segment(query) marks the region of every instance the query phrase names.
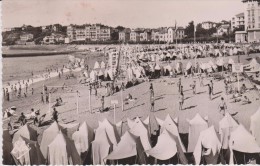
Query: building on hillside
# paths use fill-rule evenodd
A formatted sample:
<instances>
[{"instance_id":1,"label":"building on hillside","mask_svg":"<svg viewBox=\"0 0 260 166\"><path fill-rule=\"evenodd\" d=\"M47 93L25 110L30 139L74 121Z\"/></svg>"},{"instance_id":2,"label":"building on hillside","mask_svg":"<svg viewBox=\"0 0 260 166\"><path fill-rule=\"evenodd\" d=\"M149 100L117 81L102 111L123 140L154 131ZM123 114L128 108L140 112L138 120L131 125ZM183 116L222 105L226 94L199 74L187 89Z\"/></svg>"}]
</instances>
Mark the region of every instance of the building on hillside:
<instances>
[{"instance_id":1,"label":"building on hillside","mask_svg":"<svg viewBox=\"0 0 260 166\"><path fill-rule=\"evenodd\" d=\"M43 43L46 44L53 44L64 43L65 39L64 35L56 34L52 34L49 36L45 36L43 39Z\"/></svg>"},{"instance_id":2,"label":"building on hillside","mask_svg":"<svg viewBox=\"0 0 260 166\"><path fill-rule=\"evenodd\" d=\"M151 31L147 29L147 30L142 31L140 34L140 41L151 41Z\"/></svg>"},{"instance_id":3,"label":"building on hillside","mask_svg":"<svg viewBox=\"0 0 260 166\"><path fill-rule=\"evenodd\" d=\"M221 36L225 34L228 35L230 32L230 25L228 24L222 24L224 25L220 25L217 29L217 33L216 34L217 36Z\"/></svg>"},{"instance_id":4,"label":"building on hillside","mask_svg":"<svg viewBox=\"0 0 260 166\"><path fill-rule=\"evenodd\" d=\"M153 29L151 33L151 40L154 41L159 41L159 30L157 29Z\"/></svg>"},{"instance_id":5,"label":"building on hillside","mask_svg":"<svg viewBox=\"0 0 260 166\"><path fill-rule=\"evenodd\" d=\"M245 25L245 17L244 13L240 13L238 14L233 17L232 16L231 25L231 31L234 31L235 28L240 28L244 29Z\"/></svg>"},{"instance_id":6,"label":"building on hillside","mask_svg":"<svg viewBox=\"0 0 260 166\"><path fill-rule=\"evenodd\" d=\"M183 39L184 37L184 28L182 27L177 27L177 30L175 30L175 27L170 27L168 28L167 29L167 33L165 35L165 41L169 43L172 43L176 41L176 39Z\"/></svg>"},{"instance_id":7,"label":"building on hillside","mask_svg":"<svg viewBox=\"0 0 260 166\"><path fill-rule=\"evenodd\" d=\"M130 41L137 42L141 41L140 40L140 31L138 30L131 30L130 35Z\"/></svg>"},{"instance_id":8,"label":"building on hillside","mask_svg":"<svg viewBox=\"0 0 260 166\"><path fill-rule=\"evenodd\" d=\"M209 21L204 21L206 22L202 22L201 25L203 29L208 29L206 30L213 28L214 28L218 25L216 23Z\"/></svg>"},{"instance_id":9,"label":"building on hillside","mask_svg":"<svg viewBox=\"0 0 260 166\"><path fill-rule=\"evenodd\" d=\"M33 39L34 37L34 35L29 33L25 33L25 34L20 35L20 40L23 41L28 41Z\"/></svg>"},{"instance_id":10,"label":"building on hillside","mask_svg":"<svg viewBox=\"0 0 260 166\"><path fill-rule=\"evenodd\" d=\"M125 29L124 30L119 32L119 41L124 42L128 42L130 39L130 35L131 29L127 28Z\"/></svg>"},{"instance_id":11,"label":"building on hillside","mask_svg":"<svg viewBox=\"0 0 260 166\"><path fill-rule=\"evenodd\" d=\"M69 25L67 28L67 35L71 42L72 41L103 41L110 40L111 38L111 28L107 26L105 26L101 24L97 24L89 25L91 24L87 24L83 25Z\"/></svg>"},{"instance_id":12,"label":"building on hillside","mask_svg":"<svg viewBox=\"0 0 260 166\"><path fill-rule=\"evenodd\" d=\"M52 31L56 32L60 32L62 29L62 25L58 24L54 24L53 26L52 24Z\"/></svg>"},{"instance_id":13,"label":"building on hillside","mask_svg":"<svg viewBox=\"0 0 260 166\"><path fill-rule=\"evenodd\" d=\"M164 28L160 28L159 31L159 42L166 42L167 33L167 29L165 26Z\"/></svg>"}]
</instances>

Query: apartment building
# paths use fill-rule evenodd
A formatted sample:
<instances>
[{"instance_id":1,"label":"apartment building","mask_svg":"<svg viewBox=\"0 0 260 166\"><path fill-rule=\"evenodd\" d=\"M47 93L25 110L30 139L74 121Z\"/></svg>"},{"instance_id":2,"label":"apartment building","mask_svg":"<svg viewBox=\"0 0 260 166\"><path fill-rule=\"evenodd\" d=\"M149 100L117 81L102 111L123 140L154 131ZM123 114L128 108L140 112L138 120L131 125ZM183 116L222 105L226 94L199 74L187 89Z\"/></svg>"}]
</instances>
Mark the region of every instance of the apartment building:
<instances>
[{"instance_id":1,"label":"apartment building","mask_svg":"<svg viewBox=\"0 0 260 166\"><path fill-rule=\"evenodd\" d=\"M34 35L29 33L25 33L25 34L20 35L20 40L23 41L28 41L33 39L34 37Z\"/></svg>"},{"instance_id":2,"label":"apartment building","mask_svg":"<svg viewBox=\"0 0 260 166\"><path fill-rule=\"evenodd\" d=\"M111 31L110 27L102 25L103 24L97 24L89 25L91 24L86 24L84 25L79 25L81 26L75 25L69 25L67 28L67 35L71 42L72 41L103 41L110 40L111 38Z\"/></svg>"},{"instance_id":3,"label":"apartment building","mask_svg":"<svg viewBox=\"0 0 260 166\"><path fill-rule=\"evenodd\" d=\"M119 32L119 41L124 42L128 42L130 39L130 35L131 29L127 28L125 29L124 30Z\"/></svg>"},{"instance_id":4,"label":"apartment building","mask_svg":"<svg viewBox=\"0 0 260 166\"><path fill-rule=\"evenodd\" d=\"M141 32L137 30L131 30L130 35L130 41L137 42L141 41L140 40L140 34Z\"/></svg>"},{"instance_id":5,"label":"apartment building","mask_svg":"<svg viewBox=\"0 0 260 166\"><path fill-rule=\"evenodd\" d=\"M233 17L232 16L231 23L231 31L234 31L235 28L240 28L244 29L245 25L245 16L243 12L241 13L240 13L236 15Z\"/></svg>"},{"instance_id":6,"label":"apartment building","mask_svg":"<svg viewBox=\"0 0 260 166\"><path fill-rule=\"evenodd\" d=\"M149 30L145 30L141 32L140 35L140 41L151 41L151 31Z\"/></svg>"}]
</instances>

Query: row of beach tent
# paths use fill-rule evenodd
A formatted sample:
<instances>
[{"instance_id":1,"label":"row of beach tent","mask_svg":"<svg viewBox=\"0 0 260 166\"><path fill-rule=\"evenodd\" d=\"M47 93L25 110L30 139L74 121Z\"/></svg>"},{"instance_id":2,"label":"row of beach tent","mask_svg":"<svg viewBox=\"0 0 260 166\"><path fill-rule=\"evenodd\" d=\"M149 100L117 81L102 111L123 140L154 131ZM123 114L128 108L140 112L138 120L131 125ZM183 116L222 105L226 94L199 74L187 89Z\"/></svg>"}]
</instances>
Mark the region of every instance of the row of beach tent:
<instances>
[{"instance_id":1,"label":"row of beach tent","mask_svg":"<svg viewBox=\"0 0 260 166\"><path fill-rule=\"evenodd\" d=\"M3 130L3 163L8 164L31 165L40 164L63 165L88 164L147 164L162 163L199 164L219 164L222 160L227 164L247 164L246 157L253 156L259 163L260 155L260 132L259 128L260 124L260 108L251 117L250 133L242 124L239 124L228 112L219 122L219 128L217 133L214 126L208 126L207 117L203 118L198 112L192 120L186 119L189 124L188 142L187 149L184 145L178 130L178 119L173 119L168 114L164 120L155 117L156 122L160 127L158 138L154 145L152 145L150 123L151 119L149 116L142 121L139 117L132 119L127 119L128 129L122 135L122 120L116 124L113 124L106 119L99 121L97 130L92 129L86 122L73 124L59 124L55 122L51 124L48 128L44 130L40 144L38 144L36 130L27 124L22 127L11 137L8 130ZM229 151L229 157L225 156L223 152ZM188 154L192 154L193 160L188 157Z\"/></svg>"}]
</instances>

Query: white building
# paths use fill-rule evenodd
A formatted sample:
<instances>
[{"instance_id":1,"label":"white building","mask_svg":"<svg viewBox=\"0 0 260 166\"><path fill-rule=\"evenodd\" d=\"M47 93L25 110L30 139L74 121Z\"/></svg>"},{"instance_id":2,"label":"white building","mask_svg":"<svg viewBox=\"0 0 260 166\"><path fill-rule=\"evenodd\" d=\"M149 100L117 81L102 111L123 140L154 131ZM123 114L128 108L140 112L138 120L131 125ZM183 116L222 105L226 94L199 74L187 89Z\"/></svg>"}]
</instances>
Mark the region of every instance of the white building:
<instances>
[{"instance_id":1,"label":"white building","mask_svg":"<svg viewBox=\"0 0 260 166\"><path fill-rule=\"evenodd\" d=\"M244 13L240 13L238 14L233 17L232 16L231 25L231 31L232 31L236 28L241 28L239 27L244 28L245 26L245 17Z\"/></svg>"},{"instance_id":2,"label":"white building","mask_svg":"<svg viewBox=\"0 0 260 166\"><path fill-rule=\"evenodd\" d=\"M206 30L213 28L217 27L216 26L216 23L208 21L204 22L201 23L203 29L208 29Z\"/></svg>"}]
</instances>

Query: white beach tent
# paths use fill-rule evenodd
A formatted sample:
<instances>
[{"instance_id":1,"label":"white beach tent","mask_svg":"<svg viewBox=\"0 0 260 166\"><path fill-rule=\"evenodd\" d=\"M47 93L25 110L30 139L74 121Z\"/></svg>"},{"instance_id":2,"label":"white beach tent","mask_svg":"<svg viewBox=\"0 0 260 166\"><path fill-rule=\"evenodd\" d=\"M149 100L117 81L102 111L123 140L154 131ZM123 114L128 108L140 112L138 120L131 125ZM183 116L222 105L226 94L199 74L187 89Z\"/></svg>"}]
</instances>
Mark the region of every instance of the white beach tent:
<instances>
[{"instance_id":1,"label":"white beach tent","mask_svg":"<svg viewBox=\"0 0 260 166\"><path fill-rule=\"evenodd\" d=\"M96 71L92 70L90 73L90 77L91 81L95 81L96 79L97 74Z\"/></svg>"},{"instance_id":2,"label":"white beach tent","mask_svg":"<svg viewBox=\"0 0 260 166\"><path fill-rule=\"evenodd\" d=\"M181 148L177 138L168 131L166 130L168 129L164 129L158 138L157 144L151 149L146 151L147 153L157 159L162 160L166 160L170 159L176 155L177 153L182 165L183 164L188 164L188 162Z\"/></svg>"},{"instance_id":3,"label":"white beach tent","mask_svg":"<svg viewBox=\"0 0 260 166\"><path fill-rule=\"evenodd\" d=\"M207 122L203 119L199 113L197 113L193 119L189 120L187 118L187 120L189 123L189 128L188 145L188 152L193 152L196 145L201 131L202 131L208 128L208 126Z\"/></svg>"},{"instance_id":4,"label":"white beach tent","mask_svg":"<svg viewBox=\"0 0 260 166\"><path fill-rule=\"evenodd\" d=\"M53 165L81 165L82 163L80 156L77 151L77 150L73 141L71 140L60 131L59 133L54 139L48 146L48 164Z\"/></svg>"},{"instance_id":5,"label":"white beach tent","mask_svg":"<svg viewBox=\"0 0 260 166\"><path fill-rule=\"evenodd\" d=\"M257 111L250 117L251 122L250 125L250 131L251 131L253 136L255 137L258 144L260 147L260 106Z\"/></svg>"},{"instance_id":6,"label":"white beach tent","mask_svg":"<svg viewBox=\"0 0 260 166\"><path fill-rule=\"evenodd\" d=\"M9 130L3 130L3 134L2 136L3 140L2 144L3 142L2 146L3 144L2 149L3 151L2 152L3 156L2 154L3 164L6 165L13 165L14 163L13 159L12 158L11 154L10 154L13 148L12 140L11 136L9 132Z\"/></svg>"},{"instance_id":7,"label":"white beach tent","mask_svg":"<svg viewBox=\"0 0 260 166\"><path fill-rule=\"evenodd\" d=\"M260 148L255 139L255 137L254 137L246 130L244 126L240 124L232 133L231 131L229 142L229 147L231 152L230 155L230 160L229 164L237 164L235 163L234 162L234 154L233 150L234 150L245 153L260 153ZM236 162L236 157L235 160ZM244 164L246 164L245 162Z\"/></svg>"},{"instance_id":8,"label":"white beach tent","mask_svg":"<svg viewBox=\"0 0 260 166\"><path fill-rule=\"evenodd\" d=\"M22 136L28 139L35 141L37 141L37 131L35 130L27 124L26 124L20 128L13 136L13 140L12 142L13 144L18 140L20 136Z\"/></svg>"},{"instance_id":9,"label":"white beach tent","mask_svg":"<svg viewBox=\"0 0 260 166\"><path fill-rule=\"evenodd\" d=\"M186 70L188 70L192 67L192 63L189 61L186 66Z\"/></svg>"},{"instance_id":10,"label":"white beach tent","mask_svg":"<svg viewBox=\"0 0 260 166\"><path fill-rule=\"evenodd\" d=\"M58 134L59 134L60 130L64 130L64 128L59 125L55 120L48 128L43 131L42 138L40 146L41 151L44 157L47 158L47 150L48 146L55 138Z\"/></svg>"},{"instance_id":11,"label":"white beach tent","mask_svg":"<svg viewBox=\"0 0 260 166\"><path fill-rule=\"evenodd\" d=\"M109 139L107 135L106 130L105 128L100 128L100 127L96 129L95 134L95 139L92 143L92 149L93 165L104 165L106 163L106 159L105 159L108 155L111 150L112 152L113 146L113 145Z\"/></svg>"},{"instance_id":12,"label":"white beach tent","mask_svg":"<svg viewBox=\"0 0 260 166\"><path fill-rule=\"evenodd\" d=\"M117 143L118 143L120 139L119 135L117 131L117 126L115 125L110 122L105 118L101 123L99 120L98 124L99 122L99 128L103 128L105 129L109 139L113 145L117 145Z\"/></svg>"},{"instance_id":13,"label":"white beach tent","mask_svg":"<svg viewBox=\"0 0 260 166\"><path fill-rule=\"evenodd\" d=\"M228 143L230 135L230 133L236 129L239 125L233 118L229 113L226 113L224 117L219 121L219 132L221 140L222 148L224 149L228 149Z\"/></svg>"},{"instance_id":14,"label":"white beach tent","mask_svg":"<svg viewBox=\"0 0 260 166\"><path fill-rule=\"evenodd\" d=\"M94 133L93 129L88 126L86 122L83 122L80 126L78 130L79 131L74 132L72 136L72 138L74 141L74 143L78 153L81 155L83 161L84 161L86 157L89 152L89 149L91 145L91 143L94 139Z\"/></svg>"},{"instance_id":15,"label":"white beach tent","mask_svg":"<svg viewBox=\"0 0 260 166\"><path fill-rule=\"evenodd\" d=\"M11 152L16 164L19 165L41 165L46 164L46 162L40 150L40 148L37 142L38 141L32 141L28 139L21 136L20 136L16 142L15 141L13 149Z\"/></svg>"},{"instance_id":16,"label":"white beach tent","mask_svg":"<svg viewBox=\"0 0 260 166\"><path fill-rule=\"evenodd\" d=\"M201 161L201 157L204 156L205 161L206 159L206 164L217 164L218 158L220 152L221 146L221 144L217 136L217 135L213 125L207 129L200 132L200 136L199 137L193 153L195 160L195 164L198 165L199 165ZM206 151L203 152L202 148L206 148Z\"/></svg>"},{"instance_id":17,"label":"white beach tent","mask_svg":"<svg viewBox=\"0 0 260 166\"><path fill-rule=\"evenodd\" d=\"M105 64L103 60L100 65L100 68L103 69L107 66Z\"/></svg>"},{"instance_id":18,"label":"white beach tent","mask_svg":"<svg viewBox=\"0 0 260 166\"><path fill-rule=\"evenodd\" d=\"M156 118L157 123L161 126L161 131L159 132L163 132L166 129L173 135L177 137L178 141L180 142L180 146L181 146L183 152L186 152L186 150L180 138L179 132L178 128L175 123L176 123L175 120L172 119L168 113L164 121L158 118Z\"/></svg>"},{"instance_id":19,"label":"white beach tent","mask_svg":"<svg viewBox=\"0 0 260 166\"><path fill-rule=\"evenodd\" d=\"M231 57L230 59L229 57L228 64L232 65L236 63L234 61Z\"/></svg>"},{"instance_id":20,"label":"white beach tent","mask_svg":"<svg viewBox=\"0 0 260 166\"><path fill-rule=\"evenodd\" d=\"M99 63L96 61L94 65L94 69L99 69L100 67Z\"/></svg>"},{"instance_id":21,"label":"white beach tent","mask_svg":"<svg viewBox=\"0 0 260 166\"><path fill-rule=\"evenodd\" d=\"M135 156L139 159L139 164L146 164L147 162L147 157L145 153L144 154L144 149L141 143L140 137L135 136L128 131L127 130L121 138L120 142L115 146L113 151L106 157L106 159L111 160L116 160L123 159Z\"/></svg>"},{"instance_id":22,"label":"white beach tent","mask_svg":"<svg viewBox=\"0 0 260 166\"><path fill-rule=\"evenodd\" d=\"M151 149L151 147L149 133L147 125L146 125L140 120L138 120L134 125L130 127L129 125L130 130L129 131L136 136L140 136L141 142L145 150Z\"/></svg>"}]
</instances>

